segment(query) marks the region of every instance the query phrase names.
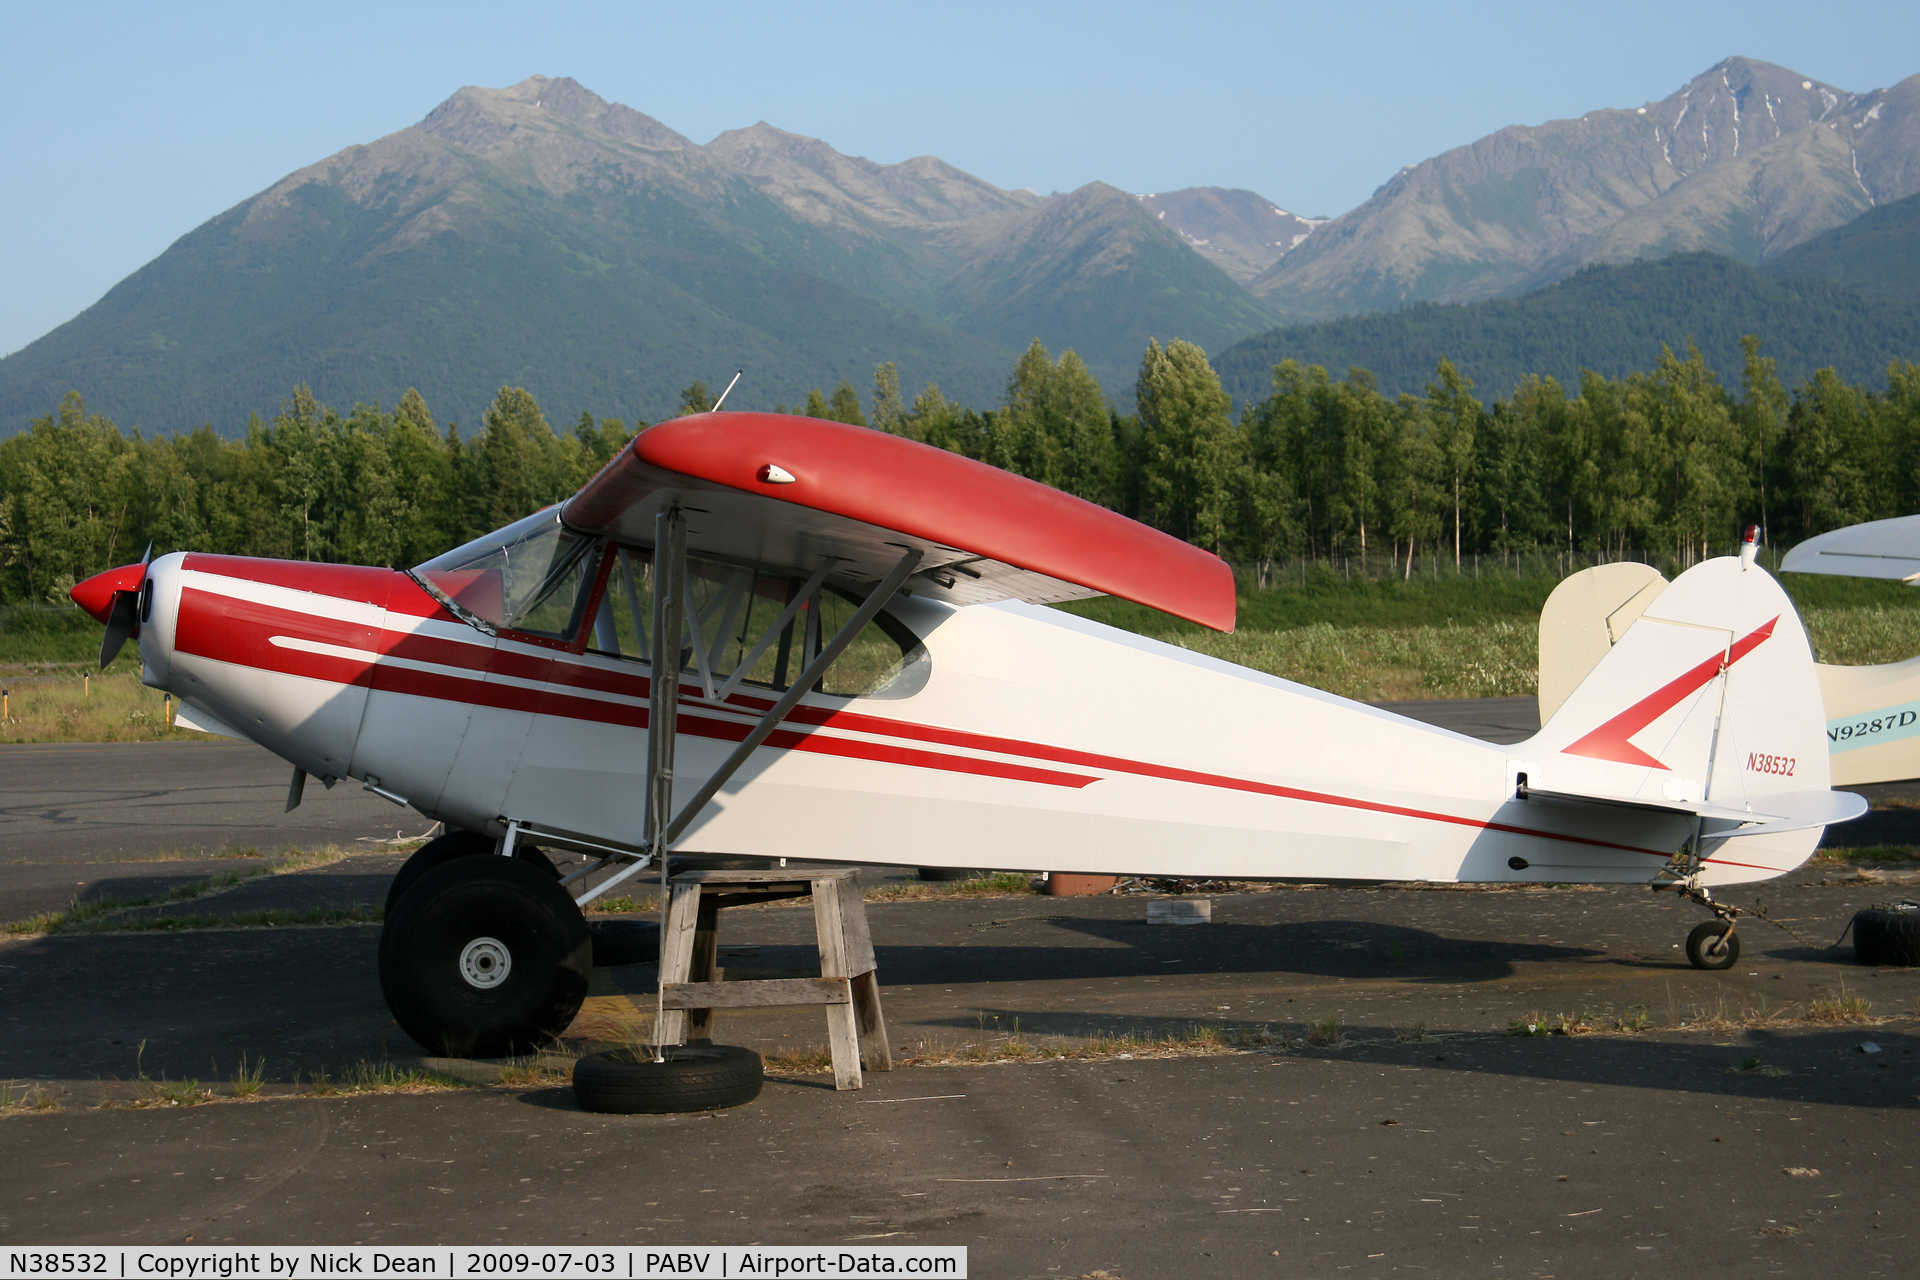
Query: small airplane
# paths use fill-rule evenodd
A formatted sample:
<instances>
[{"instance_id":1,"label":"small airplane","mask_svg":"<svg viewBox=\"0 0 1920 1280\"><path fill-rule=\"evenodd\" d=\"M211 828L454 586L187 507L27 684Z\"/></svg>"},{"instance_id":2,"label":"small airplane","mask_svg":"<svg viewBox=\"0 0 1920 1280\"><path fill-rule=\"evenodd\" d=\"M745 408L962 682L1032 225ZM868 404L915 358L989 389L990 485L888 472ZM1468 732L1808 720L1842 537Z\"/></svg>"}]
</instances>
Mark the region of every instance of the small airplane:
<instances>
[{"instance_id":1,"label":"small airplane","mask_svg":"<svg viewBox=\"0 0 1920 1280\"><path fill-rule=\"evenodd\" d=\"M1815 664L1826 717L1833 786L1853 786L1920 778L1920 658L1868 665ZM1553 592L1543 610L1540 626L1540 712L1543 723L1668 583L1664 576L1650 565L1624 562L1597 566L1569 576ZM1803 541L1784 557L1780 571L1901 580L1920 585L1920 515L1853 525Z\"/></svg>"},{"instance_id":2,"label":"small airplane","mask_svg":"<svg viewBox=\"0 0 1920 1280\"><path fill-rule=\"evenodd\" d=\"M1661 593L1529 742L1498 746L1047 608L1047 603L1110 593L1222 631L1234 626L1234 576L1215 556L1080 499L941 450L867 429L785 415L711 411L652 426L570 498L407 571L176 552L89 578L72 597L108 626L102 661L137 636L146 684L172 692L192 725L259 743L293 764L289 808L309 780L348 780L448 826L396 875L380 946L382 988L399 1025L431 1051L482 1057L524 1051L565 1028L581 1005L591 961L582 905L677 853L1246 880L1641 883L1672 888L1716 913L1687 942L1693 964L1724 969L1737 959L1736 909L1713 900L1713 888L1781 876L1811 855L1824 825L1857 816L1865 802L1830 790L1824 716L1807 641L1791 602L1745 549L1694 567ZM572 850L591 862L561 882L534 846Z\"/></svg>"}]
</instances>

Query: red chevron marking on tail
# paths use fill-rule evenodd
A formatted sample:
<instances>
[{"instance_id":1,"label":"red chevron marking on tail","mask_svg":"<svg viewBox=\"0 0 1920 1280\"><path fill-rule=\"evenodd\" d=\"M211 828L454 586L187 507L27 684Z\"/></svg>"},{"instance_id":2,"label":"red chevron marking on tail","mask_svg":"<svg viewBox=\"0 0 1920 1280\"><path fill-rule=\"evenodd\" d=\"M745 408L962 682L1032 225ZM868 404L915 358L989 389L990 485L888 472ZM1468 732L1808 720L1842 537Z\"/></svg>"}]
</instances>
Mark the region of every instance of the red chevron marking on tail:
<instances>
[{"instance_id":1,"label":"red chevron marking on tail","mask_svg":"<svg viewBox=\"0 0 1920 1280\"><path fill-rule=\"evenodd\" d=\"M1635 746L1628 740L1769 638L1778 622L1778 616L1748 635L1665 685L1563 749L1563 753L1666 770L1668 766Z\"/></svg>"}]
</instances>

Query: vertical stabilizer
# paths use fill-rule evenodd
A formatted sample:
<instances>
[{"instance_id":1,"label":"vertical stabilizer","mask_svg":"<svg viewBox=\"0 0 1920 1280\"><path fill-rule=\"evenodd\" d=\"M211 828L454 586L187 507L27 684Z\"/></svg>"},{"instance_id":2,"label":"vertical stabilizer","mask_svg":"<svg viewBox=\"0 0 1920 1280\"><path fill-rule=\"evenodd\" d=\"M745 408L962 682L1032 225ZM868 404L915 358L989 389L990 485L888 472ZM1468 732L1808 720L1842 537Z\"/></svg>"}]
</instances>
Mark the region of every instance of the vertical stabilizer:
<instances>
[{"instance_id":1,"label":"vertical stabilizer","mask_svg":"<svg viewBox=\"0 0 1920 1280\"><path fill-rule=\"evenodd\" d=\"M1756 819L1808 809L1811 794L1830 790L1825 714L1810 648L1797 613L1778 583L1759 566L1729 556L1704 562L1680 576L1660 594L1577 687L1536 737L1517 749L1531 762L1530 786L1557 792L1719 813L1753 813ZM1710 855L1780 872L1799 864L1816 848L1821 827L1803 827L1705 844ZM1705 834L1736 829L1737 822L1724 816L1705 823Z\"/></svg>"}]
</instances>

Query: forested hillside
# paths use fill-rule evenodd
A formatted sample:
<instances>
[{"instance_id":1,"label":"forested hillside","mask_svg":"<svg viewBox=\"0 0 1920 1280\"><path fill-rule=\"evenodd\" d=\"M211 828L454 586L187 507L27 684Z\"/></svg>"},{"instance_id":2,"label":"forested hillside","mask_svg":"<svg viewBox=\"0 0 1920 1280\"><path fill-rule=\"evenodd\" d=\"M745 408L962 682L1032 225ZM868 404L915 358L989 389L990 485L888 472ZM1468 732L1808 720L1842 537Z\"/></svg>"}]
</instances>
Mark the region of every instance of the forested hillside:
<instances>
[{"instance_id":1,"label":"forested hillside","mask_svg":"<svg viewBox=\"0 0 1920 1280\"><path fill-rule=\"evenodd\" d=\"M1824 368L1789 385L1750 338L1728 385L1699 351L1661 352L1643 368L1615 378L1589 372L1574 382L1528 376L1489 402L1457 367L1442 360L1418 392L1389 396L1371 374L1286 361L1273 368L1239 416L1204 352L1190 343L1149 344L1137 367L1137 412L1119 413L1074 351L1055 358L1036 341L1016 362L999 403L980 409L956 404L931 385L907 403L892 363L879 364L865 399L851 383L810 393L802 411L910 437L1012 470L1128 514L1231 559L1258 582L1284 557L1366 556L1401 574L1415 561L1562 551L1650 556L1675 568L1730 548L1744 523L1761 521L1778 547L1836 526L1920 510L1920 365L1902 361L1872 388ZM59 601L77 579L135 558L150 540L157 554L179 549L406 566L570 494L643 425L587 415L556 433L525 389L504 387L471 434L438 422L417 390L394 407L329 408L300 386L269 421L256 418L244 439L226 441L208 429L164 437L123 431L72 395L0 448L0 601ZM707 408L709 389L693 384L682 393L683 412Z\"/></svg>"},{"instance_id":2,"label":"forested hillside","mask_svg":"<svg viewBox=\"0 0 1920 1280\"><path fill-rule=\"evenodd\" d=\"M1762 269L1773 276L1816 278L1849 287L1864 295L1920 302L1920 194L1874 208L1848 222L1783 253L1766 263Z\"/></svg>"},{"instance_id":3,"label":"forested hillside","mask_svg":"<svg viewBox=\"0 0 1920 1280\"><path fill-rule=\"evenodd\" d=\"M1434 359L1443 355L1489 394L1504 395L1531 373L1575 384L1586 369L1614 379L1654 364L1663 346L1681 351L1691 341L1716 370L1739 367L1743 334L1765 334L1784 379L1794 384L1829 366L1850 382L1882 386L1889 361L1920 357L1920 301L1865 296L1831 281L1779 277L1717 255L1690 252L1655 261L1595 267L1522 298L1465 304L1417 303L1402 310L1274 329L1228 348L1218 359L1221 376L1238 403L1263 393L1271 366L1287 358L1340 371L1356 366L1370 370L1388 394L1420 390L1431 376Z\"/></svg>"}]
</instances>

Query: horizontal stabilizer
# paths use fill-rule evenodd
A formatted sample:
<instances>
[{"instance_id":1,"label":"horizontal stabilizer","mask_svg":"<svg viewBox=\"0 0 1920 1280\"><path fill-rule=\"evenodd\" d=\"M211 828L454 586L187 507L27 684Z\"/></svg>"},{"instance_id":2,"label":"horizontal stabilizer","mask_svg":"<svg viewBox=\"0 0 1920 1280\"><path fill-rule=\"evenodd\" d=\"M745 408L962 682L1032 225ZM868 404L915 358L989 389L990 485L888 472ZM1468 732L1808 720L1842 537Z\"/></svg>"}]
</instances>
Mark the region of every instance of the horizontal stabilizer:
<instances>
[{"instance_id":1,"label":"horizontal stabilizer","mask_svg":"<svg viewBox=\"0 0 1920 1280\"><path fill-rule=\"evenodd\" d=\"M1870 807L1864 797L1845 791L1774 792L1764 797L1765 812L1716 805L1708 801L1655 800L1527 789L1516 797L1527 802L1630 809L1698 817L1711 822L1732 822L1740 826L1703 832L1706 837L1714 839L1776 834L1842 823L1863 815Z\"/></svg>"}]
</instances>

